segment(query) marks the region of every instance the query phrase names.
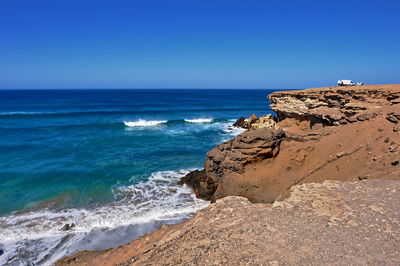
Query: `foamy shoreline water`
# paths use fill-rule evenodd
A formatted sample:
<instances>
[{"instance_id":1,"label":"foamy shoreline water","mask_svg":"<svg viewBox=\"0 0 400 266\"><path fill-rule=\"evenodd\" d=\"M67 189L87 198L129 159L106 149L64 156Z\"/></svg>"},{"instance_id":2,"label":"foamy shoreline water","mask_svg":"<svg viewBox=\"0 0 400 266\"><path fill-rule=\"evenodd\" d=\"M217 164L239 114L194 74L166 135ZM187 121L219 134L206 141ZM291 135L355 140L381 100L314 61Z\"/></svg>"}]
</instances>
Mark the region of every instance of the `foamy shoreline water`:
<instances>
[{"instance_id":1,"label":"foamy shoreline water","mask_svg":"<svg viewBox=\"0 0 400 266\"><path fill-rule=\"evenodd\" d=\"M111 248L128 242L142 235L150 232L165 224L177 223L185 220L198 210L207 206L208 202L196 198L189 187L177 185L177 181L189 172L189 170L181 170L179 171L165 171L152 173L147 182L143 182L136 185L126 186L116 188L115 193L125 195L120 201L92 209L68 209L58 212L46 210L0 217L0 247L5 253L0 258L0 265L22 265L29 262L37 264L48 265L65 256L84 250L95 250ZM61 230L65 224L75 224L76 226L67 231Z\"/></svg>"}]
</instances>

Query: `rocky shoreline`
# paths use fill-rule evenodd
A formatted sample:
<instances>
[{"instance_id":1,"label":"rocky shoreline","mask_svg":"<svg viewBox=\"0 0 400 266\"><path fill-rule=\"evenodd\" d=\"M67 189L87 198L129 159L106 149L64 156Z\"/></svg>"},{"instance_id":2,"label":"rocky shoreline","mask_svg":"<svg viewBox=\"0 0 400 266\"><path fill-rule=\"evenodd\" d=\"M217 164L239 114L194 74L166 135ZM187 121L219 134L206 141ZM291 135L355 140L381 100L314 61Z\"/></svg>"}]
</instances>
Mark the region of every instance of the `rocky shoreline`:
<instances>
[{"instance_id":1,"label":"rocky shoreline","mask_svg":"<svg viewBox=\"0 0 400 266\"><path fill-rule=\"evenodd\" d=\"M275 92L269 95L270 106L277 116L241 118L234 125L246 128L245 132L209 151L203 170L197 170L188 174L179 182L192 187L196 196L216 203L200 211L187 222L163 228L120 247L105 251L85 252L57 261L58 265L72 264L81 265L149 265L155 262L162 265L185 264L275 264L395 264L400 264L400 163L400 85L372 85L368 86L321 88L296 91Z\"/></svg>"}]
</instances>

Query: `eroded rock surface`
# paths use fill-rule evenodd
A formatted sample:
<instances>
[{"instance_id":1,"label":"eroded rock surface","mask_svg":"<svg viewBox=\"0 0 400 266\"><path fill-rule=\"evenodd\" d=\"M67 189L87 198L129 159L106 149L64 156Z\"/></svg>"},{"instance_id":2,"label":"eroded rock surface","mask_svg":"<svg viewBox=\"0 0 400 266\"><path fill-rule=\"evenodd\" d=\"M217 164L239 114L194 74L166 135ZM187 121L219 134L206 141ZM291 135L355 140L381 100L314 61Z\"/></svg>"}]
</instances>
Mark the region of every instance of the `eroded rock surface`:
<instances>
[{"instance_id":1,"label":"eroded rock surface","mask_svg":"<svg viewBox=\"0 0 400 266\"><path fill-rule=\"evenodd\" d=\"M311 89L299 91L283 91L272 93L268 97L271 102L270 107L277 113L280 120L288 118L296 118L310 121L313 123L323 123L329 125L337 125L360 121L364 121L374 117L381 113L382 107L400 103L400 94L399 85L374 85L370 86L335 87Z\"/></svg>"},{"instance_id":2,"label":"eroded rock surface","mask_svg":"<svg viewBox=\"0 0 400 266\"><path fill-rule=\"evenodd\" d=\"M320 184L306 184L294 186L290 198L272 205L264 204L251 204L247 199L240 197L226 197L200 211L186 223L170 226L165 226L161 229L121 247L101 252L87 252L61 260L56 265L222 265L375 265L400 265L400 196L400 181L378 180L365 180L356 182L326 181Z\"/></svg>"},{"instance_id":3,"label":"eroded rock surface","mask_svg":"<svg viewBox=\"0 0 400 266\"><path fill-rule=\"evenodd\" d=\"M186 177L182 178L181 183L185 183L193 188L197 196L205 199L212 200L219 198L214 196L217 190L222 178L235 173L243 173L244 167L248 164L258 161L276 157L279 151L280 142L284 136L284 130L272 128L262 128L257 130L249 130L230 140L219 145L207 153L207 159L204 170L200 171L196 170L188 174Z\"/></svg>"},{"instance_id":4,"label":"eroded rock surface","mask_svg":"<svg viewBox=\"0 0 400 266\"><path fill-rule=\"evenodd\" d=\"M252 114L247 120L243 117L239 118L233 125L234 127L238 127L247 129L251 130L263 128L276 128L277 123L276 118L269 114L264 116L258 117L254 114Z\"/></svg>"}]
</instances>

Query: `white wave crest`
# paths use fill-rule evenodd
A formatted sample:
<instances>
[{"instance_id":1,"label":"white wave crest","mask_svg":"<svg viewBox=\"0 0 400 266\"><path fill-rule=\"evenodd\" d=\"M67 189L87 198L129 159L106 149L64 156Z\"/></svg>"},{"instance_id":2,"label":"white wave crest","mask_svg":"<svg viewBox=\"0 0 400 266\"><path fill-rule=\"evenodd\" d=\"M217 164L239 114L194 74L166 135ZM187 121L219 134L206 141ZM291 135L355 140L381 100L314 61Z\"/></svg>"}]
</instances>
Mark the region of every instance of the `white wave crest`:
<instances>
[{"instance_id":1,"label":"white wave crest","mask_svg":"<svg viewBox=\"0 0 400 266\"><path fill-rule=\"evenodd\" d=\"M0 116L5 116L20 115L28 115L43 114L47 114L44 112L26 112L20 111L22 112L0 112Z\"/></svg>"},{"instance_id":2,"label":"white wave crest","mask_svg":"<svg viewBox=\"0 0 400 266\"><path fill-rule=\"evenodd\" d=\"M247 130L243 128L240 128L234 127L230 125L225 128L224 127L224 132L225 132L234 137L244 132L245 131Z\"/></svg>"},{"instance_id":3,"label":"white wave crest","mask_svg":"<svg viewBox=\"0 0 400 266\"><path fill-rule=\"evenodd\" d=\"M233 124L236 120L234 119L230 119L228 123L224 124L223 128L222 129L228 136L223 139L223 141L226 141L246 131L246 129L242 128L234 127Z\"/></svg>"},{"instance_id":4,"label":"white wave crest","mask_svg":"<svg viewBox=\"0 0 400 266\"><path fill-rule=\"evenodd\" d=\"M125 126L130 127L143 127L154 126L166 123L169 121L165 120L157 120L149 121L140 119L136 121L124 121Z\"/></svg>"},{"instance_id":5,"label":"white wave crest","mask_svg":"<svg viewBox=\"0 0 400 266\"><path fill-rule=\"evenodd\" d=\"M50 265L56 260L83 250L99 250L114 247L128 242L158 228L163 224L177 223L185 220L198 210L207 206L208 202L196 198L191 189L186 186L177 185L177 181L189 172L189 170L163 171L153 173L147 181L134 185L118 186L112 190L118 201L91 209L67 209L58 212L47 210L18 214L0 217L0 248L5 252L0 257L0 264L25 265L30 263L41 265ZM66 224L72 224L77 225L68 231L59 230Z\"/></svg>"},{"instance_id":6,"label":"white wave crest","mask_svg":"<svg viewBox=\"0 0 400 266\"><path fill-rule=\"evenodd\" d=\"M199 118L197 119L186 119L183 121L190 123L211 123L213 120L213 118Z\"/></svg>"}]
</instances>

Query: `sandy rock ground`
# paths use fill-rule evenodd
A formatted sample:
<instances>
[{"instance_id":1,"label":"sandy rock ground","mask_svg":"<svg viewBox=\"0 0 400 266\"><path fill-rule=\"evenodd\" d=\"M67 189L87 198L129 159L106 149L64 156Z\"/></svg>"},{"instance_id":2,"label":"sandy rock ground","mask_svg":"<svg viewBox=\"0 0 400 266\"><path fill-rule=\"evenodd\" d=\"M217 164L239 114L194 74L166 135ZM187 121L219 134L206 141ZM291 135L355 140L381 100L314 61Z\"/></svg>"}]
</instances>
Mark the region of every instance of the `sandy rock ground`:
<instances>
[{"instance_id":1,"label":"sandy rock ground","mask_svg":"<svg viewBox=\"0 0 400 266\"><path fill-rule=\"evenodd\" d=\"M172 226L166 226L161 229L121 247L103 252L89 252L61 260L57 265L174 265L178 264L191 265L358 265L400 265L400 182L385 180L363 180L354 182L325 181L319 184L312 183L295 186L290 197L285 200L272 204L252 204L245 198L232 196L220 200L199 212L187 222Z\"/></svg>"}]
</instances>

